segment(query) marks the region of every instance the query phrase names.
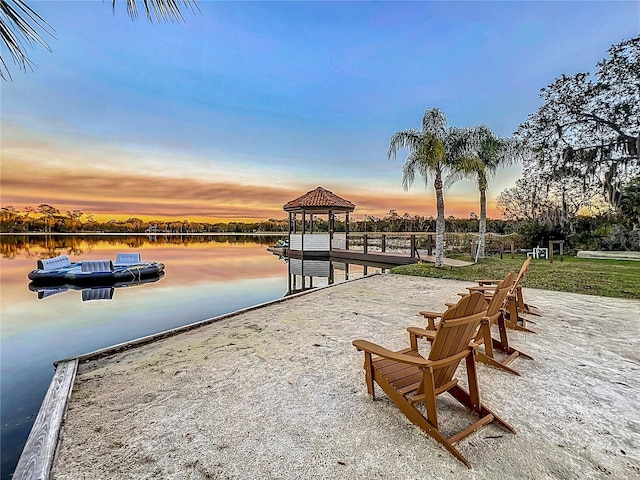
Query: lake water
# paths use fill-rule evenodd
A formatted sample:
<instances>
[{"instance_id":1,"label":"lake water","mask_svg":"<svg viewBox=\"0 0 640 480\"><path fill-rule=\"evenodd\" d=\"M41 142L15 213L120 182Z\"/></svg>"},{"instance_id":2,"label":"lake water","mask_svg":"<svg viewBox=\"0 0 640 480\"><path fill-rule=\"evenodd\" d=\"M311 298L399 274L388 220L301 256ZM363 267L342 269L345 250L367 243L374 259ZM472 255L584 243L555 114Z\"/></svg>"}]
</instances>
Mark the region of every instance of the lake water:
<instances>
[{"instance_id":1,"label":"lake water","mask_svg":"<svg viewBox=\"0 0 640 480\"><path fill-rule=\"evenodd\" d=\"M287 261L265 250L283 236L200 236L30 236L1 236L0 285L1 314L0 333L0 375L2 480L10 478L53 375L53 362L282 297L301 288L318 287L381 270L361 266L316 262L306 265ZM140 252L143 260L164 262L166 275L156 282L115 289L104 300L87 300L91 296L79 290L37 292L29 289L28 272L34 269L38 259L67 254L72 261L114 259L117 253ZM314 278L295 275L302 268L305 273L314 272Z\"/></svg>"}]
</instances>

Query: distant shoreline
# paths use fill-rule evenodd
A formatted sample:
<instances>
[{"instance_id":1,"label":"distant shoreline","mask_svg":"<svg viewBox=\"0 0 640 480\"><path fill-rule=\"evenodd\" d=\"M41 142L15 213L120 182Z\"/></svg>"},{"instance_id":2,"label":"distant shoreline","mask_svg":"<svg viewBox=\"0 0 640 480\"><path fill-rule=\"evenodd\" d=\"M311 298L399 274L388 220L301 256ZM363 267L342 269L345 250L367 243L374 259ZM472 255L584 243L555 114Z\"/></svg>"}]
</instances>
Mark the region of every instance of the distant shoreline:
<instances>
[{"instance_id":1,"label":"distant shoreline","mask_svg":"<svg viewBox=\"0 0 640 480\"><path fill-rule=\"evenodd\" d=\"M286 236L288 232L194 232L182 233L160 232L144 233L146 232L13 232L9 233L5 232L0 232L0 236L231 236Z\"/></svg>"}]
</instances>

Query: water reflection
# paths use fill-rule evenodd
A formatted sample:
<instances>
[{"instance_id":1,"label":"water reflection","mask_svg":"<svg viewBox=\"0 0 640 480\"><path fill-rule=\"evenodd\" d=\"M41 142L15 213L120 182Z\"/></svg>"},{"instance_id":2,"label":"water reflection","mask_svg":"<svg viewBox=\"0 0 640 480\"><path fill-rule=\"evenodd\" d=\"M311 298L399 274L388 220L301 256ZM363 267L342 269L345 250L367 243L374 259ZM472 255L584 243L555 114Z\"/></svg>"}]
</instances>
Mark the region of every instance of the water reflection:
<instances>
[{"instance_id":1,"label":"water reflection","mask_svg":"<svg viewBox=\"0 0 640 480\"><path fill-rule=\"evenodd\" d=\"M50 258L61 255L78 256L92 252L97 248L104 251L106 246L112 246L116 249L122 249L123 246L131 249L148 248L152 246L158 246L179 245L183 246L196 245L201 246L209 244L232 244L263 245L268 246L281 239L283 235L140 235L35 235L3 236L0 246L0 253L5 260L21 257Z\"/></svg>"},{"instance_id":2,"label":"water reflection","mask_svg":"<svg viewBox=\"0 0 640 480\"><path fill-rule=\"evenodd\" d=\"M33 282L29 283L28 288L31 291L36 293L39 300L43 300L55 295L72 291L81 291L81 301L104 300L112 300L117 289L141 286L147 284L156 282L165 276L163 272L156 277L136 280L132 282L123 282L110 285L100 286L93 286L89 287L71 284L59 285L39 285Z\"/></svg>"},{"instance_id":3,"label":"water reflection","mask_svg":"<svg viewBox=\"0 0 640 480\"><path fill-rule=\"evenodd\" d=\"M288 258L288 290L286 296L315 288L349 280L351 275L352 278L357 278L369 274L386 272L388 268L378 265L351 263L347 263L333 259L310 259Z\"/></svg>"}]
</instances>

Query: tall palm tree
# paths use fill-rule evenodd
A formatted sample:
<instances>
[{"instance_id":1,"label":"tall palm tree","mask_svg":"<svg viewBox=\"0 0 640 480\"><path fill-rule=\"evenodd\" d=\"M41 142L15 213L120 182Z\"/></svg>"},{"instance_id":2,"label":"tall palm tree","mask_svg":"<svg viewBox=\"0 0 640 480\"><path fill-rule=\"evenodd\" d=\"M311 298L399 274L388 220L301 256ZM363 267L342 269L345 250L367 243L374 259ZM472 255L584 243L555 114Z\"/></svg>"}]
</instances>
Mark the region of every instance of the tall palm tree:
<instances>
[{"instance_id":1,"label":"tall palm tree","mask_svg":"<svg viewBox=\"0 0 640 480\"><path fill-rule=\"evenodd\" d=\"M455 164L452 168L452 172L445 181L445 187L449 187L454 183L464 178L471 179L477 183L480 196L479 242L477 256L483 257L485 253L485 244L487 213L487 202L486 195L489 179L493 177L499 168L511 165L516 161L517 149L515 143L509 139L501 138L485 125L480 125L469 130L457 140L461 143L466 143L466 147L459 144L458 148L466 150L467 154L458 156Z\"/></svg>"},{"instance_id":2,"label":"tall palm tree","mask_svg":"<svg viewBox=\"0 0 640 480\"><path fill-rule=\"evenodd\" d=\"M442 267L444 258L444 239L445 227L443 181L443 175L458 161L460 157L468 154L464 149L467 143L454 141L461 129L449 128L443 111L437 108L433 108L425 111L422 122L422 131L414 128L395 133L390 140L388 154L388 159L395 158L399 149L409 149L408 157L403 166L403 187L406 191L413 183L417 172L427 184L429 177L433 177L436 196L436 205L437 209L435 263L436 267Z\"/></svg>"},{"instance_id":3,"label":"tall palm tree","mask_svg":"<svg viewBox=\"0 0 640 480\"><path fill-rule=\"evenodd\" d=\"M26 52L27 47L32 47L38 44L49 50L46 38L53 37L53 28L33 9L23 0L0 0L0 39L6 46L15 64L22 70L32 68L32 64ZM147 18L150 22L154 20L174 22L183 20L181 10L182 6L193 11L197 8L195 0L142 0ZM0 78L7 80L11 78L9 70L4 57L0 53ZM127 10L131 18L137 18L138 8L136 0L126 0ZM116 8L117 0L112 0L112 9Z\"/></svg>"}]
</instances>

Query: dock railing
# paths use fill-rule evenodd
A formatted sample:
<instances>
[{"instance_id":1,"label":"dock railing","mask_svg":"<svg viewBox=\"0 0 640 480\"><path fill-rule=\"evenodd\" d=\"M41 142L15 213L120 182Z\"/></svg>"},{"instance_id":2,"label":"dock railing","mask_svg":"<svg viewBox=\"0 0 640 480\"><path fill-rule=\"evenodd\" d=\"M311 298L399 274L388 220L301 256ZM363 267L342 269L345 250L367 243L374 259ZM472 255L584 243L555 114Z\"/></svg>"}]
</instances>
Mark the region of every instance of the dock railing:
<instances>
[{"instance_id":1,"label":"dock railing","mask_svg":"<svg viewBox=\"0 0 640 480\"><path fill-rule=\"evenodd\" d=\"M434 254L435 246L435 232L355 232L351 232L346 243L343 236L340 245L334 239L333 248L337 248L369 253L387 252L392 253L403 253L410 256L419 258L421 254L430 256ZM457 232L445 232L444 239L444 252L445 256L453 254L471 254L472 258L475 258L479 235L475 233ZM486 233L485 246L486 255L492 255L499 254L501 259L503 254L509 252L513 255L516 247L513 235Z\"/></svg>"},{"instance_id":2,"label":"dock railing","mask_svg":"<svg viewBox=\"0 0 640 480\"><path fill-rule=\"evenodd\" d=\"M411 257L419 257L418 250L426 250L427 255L432 255L435 244L435 233L429 232L423 233L350 233L346 249L368 253L405 253Z\"/></svg>"}]
</instances>

